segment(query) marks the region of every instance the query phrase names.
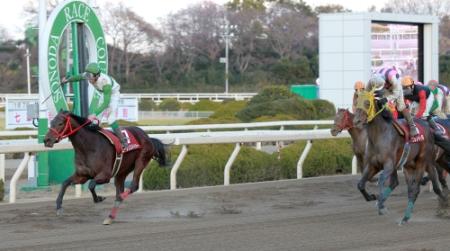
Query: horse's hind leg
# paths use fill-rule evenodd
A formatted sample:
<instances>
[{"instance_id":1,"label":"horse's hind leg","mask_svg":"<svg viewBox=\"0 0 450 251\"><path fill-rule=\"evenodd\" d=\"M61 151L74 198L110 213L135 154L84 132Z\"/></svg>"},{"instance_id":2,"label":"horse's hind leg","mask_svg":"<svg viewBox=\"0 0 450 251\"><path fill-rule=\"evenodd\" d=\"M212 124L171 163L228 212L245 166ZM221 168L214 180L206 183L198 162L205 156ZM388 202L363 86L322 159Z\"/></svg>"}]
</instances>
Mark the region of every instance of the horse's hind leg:
<instances>
[{"instance_id":1,"label":"horse's hind leg","mask_svg":"<svg viewBox=\"0 0 450 251\"><path fill-rule=\"evenodd\" d=\"M126 199L129 195L129 194L133 193L138 190L140 177L143 171L146 167L147 165L150 161L150 159L144 157L140 157L136 160L133 175L133 179L129 188L124 191L121 195L121 199Z\"/></svg>"},{"instance_id":2,"label":"horse's hind leg","mask_svg":"<svg viewBox=\"0 0 450 251\"><path fill-rule=\"evenodd\" d=\"M124 186L126 175L122 175L124 176L116 176L115 180L116 194L116 198L112 209L111 210L111 211L107 218L104 220L103 225L110 225L117 216L118 211L121 204L123 200L120 194L124 192Z\"/></svg>"},{"instance_id":3,"label":"horse's hind leg","mask_svg":"<svg viewBox=\"0 0 450 251\"><path fill-rule=\"evenodd\" d=\"M81 177L74 174L68 178L62 183L60 192L59 193L56 201L56 205L57 215L62 215L63 211L62 206L63 198L65 194L67 187L73 184L83 184L88 179L85 177Z\"/></svg>"},{"instance_id":4,"label":"horse's hind leg","mask_svg":"<svg viewBox=\"0 0 450 251\"><path fill-rule=\"evenodd\" d=\"M431 164L428 168L428 176L429 176L433 186L433 190L438 196L439 205L437 211L437 215L440 216L446 215L447 211L448 203L448 193L441 190L438 183L438 178L435 176L439 176L439 179L443 178L445 185L445 190L447 183L446 185L445 177L444 179L442 173L443 170L441 169L436 166L436 168L436 169ZM440 181L444 188L444 186L443 181L442 180ZM440 169L439 171L435 170ZM439 173L439 175L436 174Z\"/></svg>"},{"instance_id":5,"label":"horse's hind leg","mask_svg":"<svg viewBox=\"0 0 450 251\"><path fill-rule=\"evenodd\" d=\"M98 203L103 201L107 198L102 196L97 195L97 194L95 190L96 184L97 186L97 181L94 179L92 179L89 183L89 189L92 195L94 203Z\"/></svg>"}]
</instances>

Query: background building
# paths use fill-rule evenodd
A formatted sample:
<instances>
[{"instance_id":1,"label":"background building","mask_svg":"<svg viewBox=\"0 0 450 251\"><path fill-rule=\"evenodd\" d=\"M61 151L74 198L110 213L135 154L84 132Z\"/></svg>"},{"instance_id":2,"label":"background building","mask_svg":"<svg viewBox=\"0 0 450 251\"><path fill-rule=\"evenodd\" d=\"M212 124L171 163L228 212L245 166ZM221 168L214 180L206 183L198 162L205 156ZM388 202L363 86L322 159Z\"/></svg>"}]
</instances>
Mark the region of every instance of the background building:
<instances>
[{"instance_id":1,"label":"background building","mask_svg":"<svg viewBox=\"0 0 450 251\"><path fill-rule=\"evenodd\" d=\"M438 79L439 74L438 63L439 57L438 28L439 18L434 16L408 15L384 13L338 13L334 14L320 14L319 19L319 62L320 98L333 102L337 107L350 108L352 103L353 85L355 81L360 80L367 82L372 73L383 67L394 66L403 74L411 75L420 82L426 82L432 79Z\"/></svg>"}]
</instances>

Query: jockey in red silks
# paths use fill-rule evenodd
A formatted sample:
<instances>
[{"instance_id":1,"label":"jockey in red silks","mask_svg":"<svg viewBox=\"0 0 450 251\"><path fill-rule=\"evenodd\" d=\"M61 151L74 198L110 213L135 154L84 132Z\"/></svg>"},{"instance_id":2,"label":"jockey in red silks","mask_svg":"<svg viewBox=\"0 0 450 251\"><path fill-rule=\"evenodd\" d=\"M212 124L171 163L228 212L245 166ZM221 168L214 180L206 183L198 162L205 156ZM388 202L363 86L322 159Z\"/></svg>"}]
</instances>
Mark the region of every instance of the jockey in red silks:
<instances>
[{"instance_id":1,"label":"jockey in red silks","mask_svg":"<svg viewBox=\"0 0 450 251\"><path fill-rule=\"evenodd\" d=\"M375 87L376 91L380 93L381 91L382 98L386 98L388 102L391 102L395 104L398 112L401 112L408 124L410 129L410 138L414 138L419 135L419 133L412 116L408 108L406 107L404 99L403 90L400 81L400 75L395 68L384 68L377 72L379 74L374 74L368 83L368 86Z\"/></svg>"},{"instance_id":2,"label":"jockey in red silks","mask_svg":"<svg viewBox=\"0 0 450 251\"><path fill-rule=\"evenodd\" d=\"M411 76L405 76L402 80L402 84L405 97L406 100L410 100L412 103L411 107L418 106L416 109L412 108L412 113L415 114L415 117L421 119L426 119L433 130L438 134L442 134L442 131L437 127L436 123L433 118L434 115L438 115L439 110L439 103L437 102L436 95L434 95L432 90L428 86L420 85L416 84Z\"/></svg>"},{"instance_id":3,"label":"jockey in red silks","mask_svg":"<svg viewBox=\"0 0 450 251\"><path fill-rule=\"evenodd\" d=\"M426 86L416 84L411 76L404 76L401 81L405 100L408 100L412 102L411 109L412 114L417 118L422 118L428 116L431 109L435 100L434 99L433 95L430 95L431 93L430 89ZM417 107L413 110L414 102Z\"/></svg>"}]
</instances>

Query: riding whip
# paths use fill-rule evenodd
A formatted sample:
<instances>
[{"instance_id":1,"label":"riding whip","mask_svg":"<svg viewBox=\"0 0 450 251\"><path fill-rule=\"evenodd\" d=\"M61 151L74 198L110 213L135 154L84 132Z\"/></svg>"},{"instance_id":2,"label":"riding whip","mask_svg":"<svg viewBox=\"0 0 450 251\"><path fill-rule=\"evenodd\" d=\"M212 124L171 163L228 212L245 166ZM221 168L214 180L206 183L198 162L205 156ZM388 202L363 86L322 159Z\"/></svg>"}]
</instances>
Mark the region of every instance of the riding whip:
<instances>
[{"instance_id":1,"label":"riding whip","mask_svg":"<svg viewBox=\"0 0 450 251\"><path fill-rule=\"evenodd\" d=\"M42 104L43 104L58 90L60 89L58 88L54 90L50 93L50 95L45 98L41 103ZM65 83L61 83L60 86L61 86Z\"/></svg>"}]
</instances>

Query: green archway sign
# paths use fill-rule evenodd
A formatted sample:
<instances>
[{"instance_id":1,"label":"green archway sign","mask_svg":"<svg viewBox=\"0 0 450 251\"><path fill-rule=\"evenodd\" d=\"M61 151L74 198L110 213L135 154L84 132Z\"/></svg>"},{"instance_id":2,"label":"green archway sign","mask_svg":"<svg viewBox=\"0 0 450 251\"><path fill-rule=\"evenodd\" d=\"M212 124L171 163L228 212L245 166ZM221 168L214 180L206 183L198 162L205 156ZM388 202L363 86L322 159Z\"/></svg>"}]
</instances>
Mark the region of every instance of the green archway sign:
<instances>
[{"instance_id":1,"label":"green archway sign","mask_svg":"<svg viewBox=\"0 0 450 251\"><path fill-rule=\"evenodd\" d=\"M78 60L78 56L81 55L78 51L78 46L80 42L87 51L87 59L90 62L97 62L103 72L107 73L108 65L107 45L102 27L98 18L94 11L86 2L78 0L65 1L60 4L53 10L46 23L40 43L39 73L40 77L39 82L40 112L38 138L39 142L42 142L44 136L48 130L48 122L53 119L60 109L69 110L66 97L60 83L61 79L60 68L61 63L60 54L60 46L63 40L71 37L72 61L66 62L71 73L76 74L80 73ZM60 183L70 175L74 171L73 160L73 150L64 151L44 152L38 154L37 186L46 186L50 183ZM74 106L78 108L73 111L79 115L80 110L81 95L89 96L86 94L81 94L78 82L72 84L74 96L73 100ZM89 94L93 100L99 98L99 94L95 91L93 87L89 86ZM83 38L79 40L77 31L80 26L81 23L84 31ZM71 36L66 36L65 31L70 27L71 31ZM51 98L42 105L42 101L51 94ZM69 57L68 53L66 53L66 61ZM86 55L84 50L82 55ZM88 97L83 97L83 99L88 99Z\"/></svg>"},{"instance_id":2,"label":"green archway sign","mask_svg":"<svg viewBox=\"0 0 450 251\"><path fill-rule=\"evenodd\" d=\"M61 79L59 65L59 49L63 36L65 30L71 25L79 23L83 23L87 27L90 32L87 37L87 46L89 54L89 61L95 61L100 65L102 72L107 73L108 65L107 45L99 19L92 8L84 2L75 0L76 1L67 1L56 7L50 16L47 22L44 33L46 43L41 48L45 50L43 54L46 58L42 59L44 74L43 80L39 87L41 96L46 97L52 94L52 102L47 102L48 114L48 119L52 119L60 109L69 109L63 91L60 87L60 81ZM75 61L72 65L77 68ZM76 54L73 58L74 61L76 60ZM75 98L74 102L78 102ZM75 51L75 48L71 48Z\"/></svg>"}]
</instances>

